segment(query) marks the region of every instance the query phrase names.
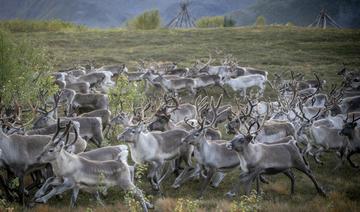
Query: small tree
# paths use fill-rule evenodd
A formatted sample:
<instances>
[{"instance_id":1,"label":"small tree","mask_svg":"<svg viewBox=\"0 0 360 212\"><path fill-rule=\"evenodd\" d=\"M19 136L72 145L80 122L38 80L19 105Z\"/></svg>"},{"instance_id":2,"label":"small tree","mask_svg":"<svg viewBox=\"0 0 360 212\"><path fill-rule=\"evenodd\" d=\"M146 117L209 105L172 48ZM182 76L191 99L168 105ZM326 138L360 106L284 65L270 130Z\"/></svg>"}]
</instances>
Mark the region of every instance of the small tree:
<instances>
[{"instance_id":1,"label":"small tree","mask_svg":"<svg viewBox=\"0 0 360 212\"><path fill-rule=\"evenodd\" d=\"M30 103L35 104L46 95L50 95L56 91L50 73L52 67L49 59L45 51L39 47L35 48L29 42L23 41L14 41L11 37L10 33L0 29L0 109L2 106L11 107L14 102L23 105Z\"/></svg>"},{"instance_id":2,"label":"small tree","mask_svg":"<svg viewBox=\"0 0 360 212\"><path fill-rule=\"evenodd\" d=\"M139 15L132 19L127 22L127 27L130 29L134 29L147 30L156 29L160 27L161 21L160 15L158 10L150 10L152 11L147 11L140 15Z\"/></svg>"},{"instance_id":3,"label":"small tree","mask_svg":"<svg viewBox=\"0 0 360 212\"><path fill-rule=\"evenodd\" d=\"M266 25L266 20L264 16L258 16L255 23L255 26L262 27Z\"/></svg>"}]
</instances>

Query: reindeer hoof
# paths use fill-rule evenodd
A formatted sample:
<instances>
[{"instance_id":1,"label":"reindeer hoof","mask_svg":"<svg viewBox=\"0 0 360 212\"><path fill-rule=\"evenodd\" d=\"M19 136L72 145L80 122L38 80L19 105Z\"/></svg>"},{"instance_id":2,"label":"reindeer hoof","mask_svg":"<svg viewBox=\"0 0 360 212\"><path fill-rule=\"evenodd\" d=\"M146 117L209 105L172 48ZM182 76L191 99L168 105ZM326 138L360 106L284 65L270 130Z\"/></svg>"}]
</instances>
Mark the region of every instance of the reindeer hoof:
<instances>
[{"instance_id":1,"label":"reindeer hoof","mask_svg":"<svg viewBox=\"0 0 360 212\"><path fill-rule=\"evenodd\" d=\"M178 184L174 184L170 186L175 189L181 188L180 187L180 185Z\"/></svg>"},{"instance_id":2,"label":"reindeer hoof","mask_svg":"<svg viewBox=\"0 0 360 212\"><path fill-rule=\"evenodd\" d=\"M323 189L321 188L320 187L319 193L321 196L326 197L327 197L327 195Z\"/></svg>"},{"instance_id":3,"label":"reindeer hoof","mask_svg":"<svg viewBox=\"0 0 360 212\"><path fill-rule=\"evenodd\" d=\"M152 187L154 191L160 191L160 187L157 185L153 185Z\"/></svg>"},{"instance_id":4,"label":"reindeer hoof","mask_svg":"<svg viewBox=\"0 0 360 212\"><path fill-rule=\"evenodd\" d=\"M147 208L149 209L153 209L154 208L153 204L152 204L148 202L145 203Z\"/></svg>"},{"instance_id":5,"label":"reindeer hoof","mask_svg":"<svg viewBox=\"0 0 360 212\"><path fill-rule=\"evenodd\" d=\"M47 201L45 199L41 198L36 198L35 201L37 203L44 203L44 205Z\"/></svg>"},{"instance_id":6,"label":"reindeer hoof","mask_svg":"<svg viewBox=\"0 0 360 212\"><path fill-rule=\"evenodd\" d=\"M235 192L230 191L226 193L226 195L228 198L232 198L236 196Z\"/></svg>"}]
</instances>

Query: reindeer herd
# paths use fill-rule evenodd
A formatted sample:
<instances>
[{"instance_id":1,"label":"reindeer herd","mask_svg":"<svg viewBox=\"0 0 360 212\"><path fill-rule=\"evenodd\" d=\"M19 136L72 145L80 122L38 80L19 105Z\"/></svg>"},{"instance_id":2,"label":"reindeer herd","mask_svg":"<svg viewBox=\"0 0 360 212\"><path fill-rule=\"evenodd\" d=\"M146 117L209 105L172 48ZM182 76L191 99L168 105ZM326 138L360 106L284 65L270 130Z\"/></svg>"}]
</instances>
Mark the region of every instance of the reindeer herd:
<instances>
[{"instance_id":1,"label":"reindeer herd","mask_svg":"<svg viewBox=\"0 0 360 212\"><path fill-rule=\"evenodd\" d=\"M316 179L307 161L311 155L317 163L324 163L320 157L326 152L334 152L339 161L335 169L342 165L347 160L354 169L360 167L350 159L353 154L360 152L360 73L343 68L338 74L342 81L341 85L331 85L329 89L325 89L326 82L315 75L314 80L305 80L301 73L293 73L285 80L283 75L275 74L271 82L267 72L248 67L241 67L228 61L220 66L211 66L211 59L206 63L199 63L191 68L177 68L176 64L142 67L136 72L129 72L125 66L104 66L100 68L82 68L60 71L53 74L55 82L59 89L53 97L43 96L45 107L32 104L29 110L15 104L13 108L1 107L0 154L0 164L3 169L0 180L2 197L10 201L18 200L22 203L46 203L50 198L71 190L71 206L75 206L79 190L91 193L102 204L101 197L108 188L116 186L131 193L140 203L145 212L153 206L144 198L143 192L135 185L134 175L137 165L148 164L147 177L153 190L163 193L161 183L174 173L176 178L171 187L177 189L187 182L201 178L202 184L199 196L204 196L208 184L218 187L229 171L239 170L239 180L226 195L232 197L239 193L240 185L244 186L246 194L250 192L252 183L256 181L256 188L259 192L260 182L269 183L265 176L281 173L287 176L291 182L291 193L294 193L295 180L293 170L298 170L310 178L319 194L326 196L325 192ZM121 111L113 115L109 109L108 91L116 85L116 78L120 75L125 75L129 81L144 81L158 99L159 105L150 100L133 112ZM106 136L116 125L121 125L123 130L116 138L122 145L103 146L102 142ZM26 111L32 112L33 117L30 121L33 129L28 129L22 121L22 114ZM271 100L263 97L267 83L276 97ZM222 88L223 94L213 97L206 94L216 86ZM19 189L11 187L10 182L15 178L19 179ZM31 182L24 183L27 176L31 176ZM246 92L256 89L256 95ZM230 97L226 89L233 90ZM199 91L204 91L206 95L199 95ZM229 140L223 139L230 136L234 138ZM96 146L91 148L90 141Z\"/></svg>"}]
</instances>

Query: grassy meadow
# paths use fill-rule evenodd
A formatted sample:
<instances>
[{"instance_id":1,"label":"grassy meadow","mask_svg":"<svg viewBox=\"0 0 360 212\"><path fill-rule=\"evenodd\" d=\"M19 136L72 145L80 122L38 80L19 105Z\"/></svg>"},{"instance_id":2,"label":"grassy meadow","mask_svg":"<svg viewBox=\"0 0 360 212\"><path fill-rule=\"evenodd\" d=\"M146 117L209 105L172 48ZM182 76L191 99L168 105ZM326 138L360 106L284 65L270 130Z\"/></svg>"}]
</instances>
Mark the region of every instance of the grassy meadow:
<instances>
[{"instance_id":1,"label":"grassy meadow","mask_svg":"<svg viewBox=\"0 0 360 212\"><path fill-rule=\"evenodd\" d=\"M150 30L144 31L117 29L111 30L87 30L59 32L19 32L12 34L19 39L27 39L40 48L46 48L54 62L56 69L67 68L77 64L84 64L90 61L94 61L96 66L124 63L133 71L140 59L147 61L172 61L178 63L180 67L185 66L190 66L198 59L206 60L210 52L215 57L215 52L221 51L236 57L242 66L249 66L270 71L270 78L273 73L280 73L291 70L303 73L312 78L312 73L316 73L330 84L341 80L335 73L345 64L352 68L360 67L360 30L315 29L279 26L258 28L229 28L178 30ZM143 176L138 183L155 205L155 211L291 211L360 211L360 182L359 171L350 167L347 163L338 170L333 172L337 159L334 153L324 155L324 165L315 164L311 157L309 160L315 176L328 193L328 198L323 198L318 195L311 181L302 173L295 171L296 179L294 196L290 196L290 182L284 175L270 176L270 185L261 185L263 192L259 197L253 196L247 198L239 196L232 200L223 196L231 187L239 175L238 169L229 174L217 189L209 187L203 199L198 200L197 195L201 184L197 181L189 182L179 189L175 190L170 187L173 177L163 184L165 198L152 193L148 182ZM104 208L96 204L91 195L80 192L77 211L115 211L132 209L133 203L124 197L124 192L117 189L111 189L107 196L103 200L108 205ZM70 198L68 193L61 198L54 198L46 205L38 205L30 211L73 211L68 207ZM360 157L355 156L354 161L360 162ZM19 206L13 205L16 210L22 210Z\"/></svg>"}]
</instances>

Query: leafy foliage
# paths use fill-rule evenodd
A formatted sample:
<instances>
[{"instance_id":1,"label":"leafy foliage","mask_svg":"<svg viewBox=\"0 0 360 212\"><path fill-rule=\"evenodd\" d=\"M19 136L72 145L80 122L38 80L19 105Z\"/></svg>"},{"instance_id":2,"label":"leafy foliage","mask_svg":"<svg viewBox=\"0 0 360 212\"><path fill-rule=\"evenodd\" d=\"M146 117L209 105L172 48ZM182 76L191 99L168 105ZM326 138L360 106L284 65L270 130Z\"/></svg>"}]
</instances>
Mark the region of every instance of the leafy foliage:
<instances>
[{"instance_id":1,"label":"leafy foliage","mask_svg":"<svg viewBox=\"0 0 360 212\"><path fill-rule=\"evenodd\" d=\"M46 32L67 31L82 31L87 29L85 26L59 20L42 21L36 20L26 20L16 19L14 20L0 21L0 28L2 28L11 32Z\"/></svg>"},{"instance_id":2,"label":"leafy foliage","mask_svg":"<svg viewBox=\"0 0 360 212\"><path fill-rule=\"evenodd\" d=\"M201 18L196 21L196 26L200 28L208 28L225 27L231 27L235 26L236 23L234 19L230 16L208 16L210 17L205 17Z\"/></svg>"},{"instance_id":3,"label":"leafy foliage","mask_svg":"<svg viewBox=\"0 0 360 212\"><path fill-rule=\"evenodd\" d=\"M110 105L111 111L119 111L119 109L121 109L128 112L132 110L133 104L135 105L139 105L145 98L143 91L144 91L144 86L142 82L129 82L126 76L122 75L117 78L116 82L116 86L110 90L109 94L110 100Z\"/></svg>"},{"instance_id":4,"label":"leafy foliage","mask_svg":"<svg viewBox=\"0 0 360 212\"><path fill-rule=\"evenodd\" d=\"M196 21L196 26L200 28L211 28L220 27L224 27L224 16L209 16L201 18Z\"/></svg>"},{"instance_id":5,"label":"leafy foliage","mask_svg":"<svg viewBox=\"0 0 360 212\"><path fill-rule=\"evenodd\" d=\"M261 16L257 17L255 24L255 26L261 27L266 25L266 20L264 16Z\"/></svg>"},{"instance_id":6,"label":"leafy foliage","mask_svg":"<svg viewBox=\"0 0 360 212\"><path fill-rule=\"evenodd\" d=\"M8 106L13 103L16 102L20 104L26 104L30 101L34 104L39 100L38 95L46 91L49 96L55 91L52 78L50 77L51 63L45 51L40 48L35 48L25 41L15 41L11 39L11 34L0 29L0 94L1 104Z\"/></svg>"},{"instance_id":7,"label":"leafy foliage","mask_svg":"<svg viewBox=\"0 0 360 212\"><path fill-rule=\"evenodd\" d=\"M224 19L224 27L234 27L236 25L236 21L230 16L225 16Z\"/></svg>"},{"instance_id":8,"label":"leafy foliage","mask_svg":"<svg viewBox=\"0 0 360 212\"><path fill-rule=\"evenodd\" d=\"M132 29L147 30L156 29L160 27L161 21L160 15L158 10L150 10L152 11L147 11L140 15L132 19L127 22L127 28Z\"/></svg>"}]
</instances>

